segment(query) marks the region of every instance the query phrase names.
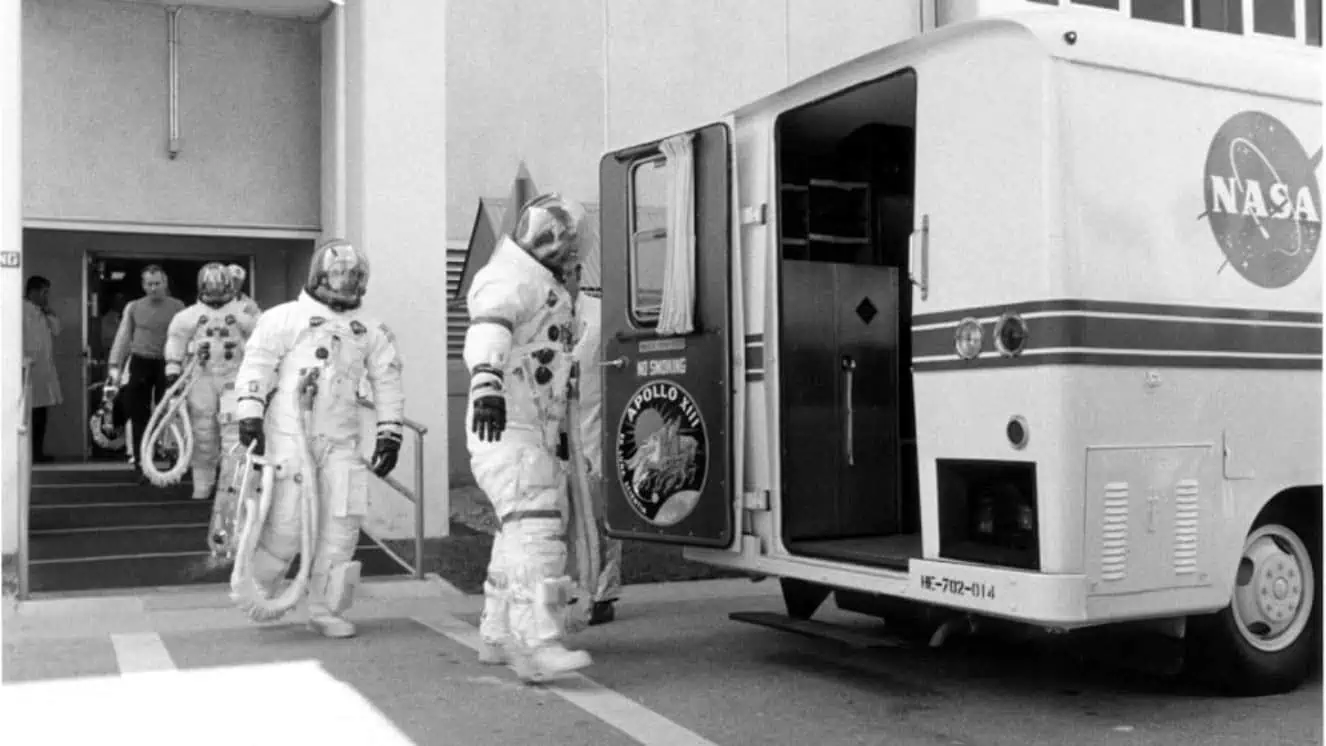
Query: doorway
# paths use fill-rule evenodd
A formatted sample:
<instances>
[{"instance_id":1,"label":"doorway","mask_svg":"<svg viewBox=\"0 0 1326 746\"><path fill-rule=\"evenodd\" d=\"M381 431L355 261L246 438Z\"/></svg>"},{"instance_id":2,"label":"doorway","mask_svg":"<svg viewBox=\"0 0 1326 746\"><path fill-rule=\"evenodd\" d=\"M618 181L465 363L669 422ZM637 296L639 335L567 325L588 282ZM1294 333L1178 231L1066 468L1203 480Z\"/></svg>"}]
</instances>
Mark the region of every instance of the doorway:
<instances>
[{"instance_id":1,"label":"doorway","mask_svg":"<svg viewBox=\"0 0 1326 746\"><path fill-rule=\"evenodd\" d=\"M62 323L63 331L55 340L55 366L63 394L63 404L50 409L44 448L56 463L38 468L65 468L94 458L88 419L101 396L100 387L120 310L126 302L142 296L140 270L150 263L161 265L170 281L172 294L187 304L195 300L197 269L208 260L237 261L249 270L248 281L250 295L264 310L294 297L304 282L315 236L263 237L41 228L24 228L24 276L40 275L51 281L50 306ZM113 454L114 459L123 460L123 451ZM96 264L105 261L104 273ZM96 453L98 461L107 455Z\"/></svg>"},{"instance_id":2,"label":"doorway","mask_svg":"<svg viewBox=\"0 0 1326 746\"><path fill-rule=\"evenodd\" d=\"M780 114L775 126L780 202L779 325L782 478L781 531L784 544L794 554L900 569L921 552L919 501L916 485L915 413L910 370L911 286L908 280L908 241L913 229L916 74L907 70Z\"/></svg>"},{"instance_id":3,"label":"doorway","mask_svg":"<svg viewBox=\"0 0 1326 746\"><path fill-rule=\"evenodd\" d=\"M142 297L141 274L149 267L159 267L168 279L168 293L188 306L197 301L196 279L199 271L206 263L238 264L247 270L245 293L253 297L255 282L255 261L252 255L218 255L181 258L173 258L88 252L85 306L88 310L86 322L86 377L88 392L84 403L85 419L89 419L101 405L100 384L105 381L108 373L108 361L124 308L129 302ZM119 461L125 458L124 451L103 449L94 441L89 428L84 434L86 460L92 462Z\"/></svg>"}]
</instances>

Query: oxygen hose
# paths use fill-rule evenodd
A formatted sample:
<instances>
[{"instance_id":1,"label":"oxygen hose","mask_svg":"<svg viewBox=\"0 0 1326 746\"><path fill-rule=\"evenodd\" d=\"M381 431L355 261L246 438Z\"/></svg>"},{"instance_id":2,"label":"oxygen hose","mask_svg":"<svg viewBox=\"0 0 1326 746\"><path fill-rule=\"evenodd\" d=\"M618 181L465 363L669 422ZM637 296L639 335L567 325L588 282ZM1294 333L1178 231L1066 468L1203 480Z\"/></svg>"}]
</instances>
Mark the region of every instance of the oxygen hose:
<instances>
[{"instance_id":1,"label":"oxygen hose","mask_svg":"<svg viewBox=\"0 0 1326 746\"><path fill-rule=\"evenodd\" d=\"M187 397L201 374L201 367L198 356L192 356L180 378L165 393L155 408L140 441L140 465L143 473L156 487L168 487L179 483L191 463L194 446L193 428L187 405ZM169 432L180 446L178 455L171 468L163 472L155 466L155 446L164 432Z\"/></svg>"},{"instance_id":2,"label":"oxygen hose","mask_svg":"<svg viewBox=\"0 0 1326 746\"><path fill-rule=\"evenodd\" d=\"M298 498L301 504L300 551L300 566L296 577L275 597L270 596L254 576L253 560L259 548L259 541L271 510L277 465L252 453L252 445L248 453L238 512L242 519L231 579L231 600L255 622L275 621L294 607L308 590L319 523L319 488L313 455L309 446L308 433L312 407L312 398L316 393L316 368L301 381L299 429L296 439L301 459L299 474L294 482L298 487ZM254 465L262 468L261 487L256 497L248 492L249 480L246 474Z\"/></svg>"},{"instance_id":3,"label":"oxygen hose","mask_svg":"<svg viewBox=\"0 0 1326 746\"><path fill-rule=\"evenodd\" d=\"M126 447L126 438L123 430L113 439L107 436L104 430L106 423L113 422L113 398L106 399L103 392L103 401L101 407L90 416L89 423L92 439L97 446L105 450L116 451ZM99 390L104 392L105 382L99 382L87 387L89 393Z\"/></svg>"},{"instance_id":4,"label":"oxygen hose","mask_svg":"<svg viewBox=\"0 0 1326 746\"><path fill-rule=\"evenodd\" d=\"M593 493L590 489L583 446L581 439L579 402L578 397L573 397L569 404L568 431L570 466L569 470L570 484L569 497L570 521L574 521L574 530L568 530L568 535L579 535L582 539L575 543L578 573L584 605L577 619L587 623L593 604L592 596L596 588L601 570L601 550Z\"/></svg>"}]
</instances>

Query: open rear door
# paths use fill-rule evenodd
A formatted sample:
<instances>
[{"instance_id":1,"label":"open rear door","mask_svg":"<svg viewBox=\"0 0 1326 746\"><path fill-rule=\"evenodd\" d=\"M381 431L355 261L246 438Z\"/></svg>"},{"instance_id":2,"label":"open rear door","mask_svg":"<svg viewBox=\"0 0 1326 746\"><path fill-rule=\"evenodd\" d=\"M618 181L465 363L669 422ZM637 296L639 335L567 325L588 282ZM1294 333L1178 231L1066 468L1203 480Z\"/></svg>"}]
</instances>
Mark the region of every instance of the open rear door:
<instances>
[{"instance_id":1,"label":"open rear door","mask_svg":"<svg viewBox=\"0 0 1326 746\"><path fill-rule=\"evenodd\" d=\"M734 506L731 479L730 323L731 179L730 131L724 123L690 131L690 158L675 155L686 151L684 135L611 153L601 161L602 332L603 336L605 516L609 536L725 549L733 542ZM693 241L685 237L687 202L693 207ZM691 308L690 324L674 322ZM693 179L689 177L679 161L690 161ZM681 235L681 243L669 240L669 233ZM674 154L670 167L664 151Z\"/></svg>"}]
</instances>

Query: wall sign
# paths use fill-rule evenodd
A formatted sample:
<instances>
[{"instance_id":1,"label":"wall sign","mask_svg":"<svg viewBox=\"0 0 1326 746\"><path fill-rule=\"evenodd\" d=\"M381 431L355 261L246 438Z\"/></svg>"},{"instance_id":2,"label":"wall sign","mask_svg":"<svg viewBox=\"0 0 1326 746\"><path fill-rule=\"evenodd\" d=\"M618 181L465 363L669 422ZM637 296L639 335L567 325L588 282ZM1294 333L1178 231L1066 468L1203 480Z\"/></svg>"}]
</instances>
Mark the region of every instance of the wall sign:
<instances>
[{"instance_id":1,"label":"wall sign","mask_svg":"<svg viewBox=\"0 0 1326 746\"><path fill-rule=\"evenodd\" d=\"M620 421L617 433L618 479L627 501L639 516L653 525L663 527L675 525L690 515L698 504L707 477L708 455L707 430L702 413L691 395L673 381L653 381L641 387L632 395Z\"/></svg>"},{"instance_id":2,"label":"wall sign","mask_svg":"<svg viewBox=\"0 0 1326 746\"><path fill-rule=\"evenodd\" d=\"M1200 217L1207 219L1227 262L1231 266L1248 281L1262 288L1275 289L1290 285L1304 274L1314 259L1321 235L1321 196L1315 172L1323 154L1320 149L1310 158L1303 145L1285 124L1265 112L1247 111L1234 115L1221 126L1211 142L1205 166L1204 191L1206 212Z\"/></svg>"},{"instance_id":3,"label":"wall sign","mask_svg":"<svg viewBox=\"0 0 1326 746\"><path fill-rule=\"evenodd\" d=\"M21 268L22 264L22 253L18 251L2 251L0 254L0 267L7 268Z\"/></svg>"}]
</instances>

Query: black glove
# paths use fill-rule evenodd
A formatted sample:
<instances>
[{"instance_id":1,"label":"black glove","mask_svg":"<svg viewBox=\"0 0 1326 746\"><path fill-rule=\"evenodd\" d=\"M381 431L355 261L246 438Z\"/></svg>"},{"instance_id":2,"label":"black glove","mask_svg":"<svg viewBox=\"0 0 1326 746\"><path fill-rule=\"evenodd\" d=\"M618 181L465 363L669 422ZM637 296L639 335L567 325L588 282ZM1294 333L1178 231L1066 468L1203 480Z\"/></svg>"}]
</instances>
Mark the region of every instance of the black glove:
<instances>
[{"instance_id":1,"label":"black glove","mask_svg":"<svg viewBox=\"0 0 1326 746\"><path fill-rule=\"evenodd\" d=\"M168 390L175 385L175 383L179 380L180 376L179 374L166 374L165 379L165 388Z\"/></svg>"},{"instance_id":2,"label":"black glove","mask_svg":"<svg viewBox=\"0 0 1326 746\"><path fill-rule=\"evenodd\" d=\"M506 408L504 396L499 394L478 397L474 400L472 430L485 442L496 442L500 440L506 424Z\"/></svg>"},{"instance_id":3,"label":"black glove","mask_svg":"<svg viewBox=\"0 0 1326 746\"><path fill-rule=\"evenodd\" d=\"M375 449L371 462L371 468L374 474L381 478L387 476L396 466L401 445L401 435L391 432L380 432L377 437Z\"/></svg>"},{"instance_id":4,"label":"black glove","mask_svg":"<svg viewBox=\"0 0 1326 746\"><path fill-rule=\"evenodd\" d=\"M241 419L238 425L240 444L247 449L252 444L256 444L253 451L255 455L264 455L263 419L256 417Z\"/></svg>"},{"instance_id":5,"label":"black glove","mask_svg":"<svg viewBox=\"0 0 1326 746\"><path fill-rule=\"evenodd\" d=\"M471 429L483 442L499 442L506 425L506 407L503 386L503 375L488 365L477 366L472 377L470 393L473 412Z\"/></svg>"}]
</instances>

